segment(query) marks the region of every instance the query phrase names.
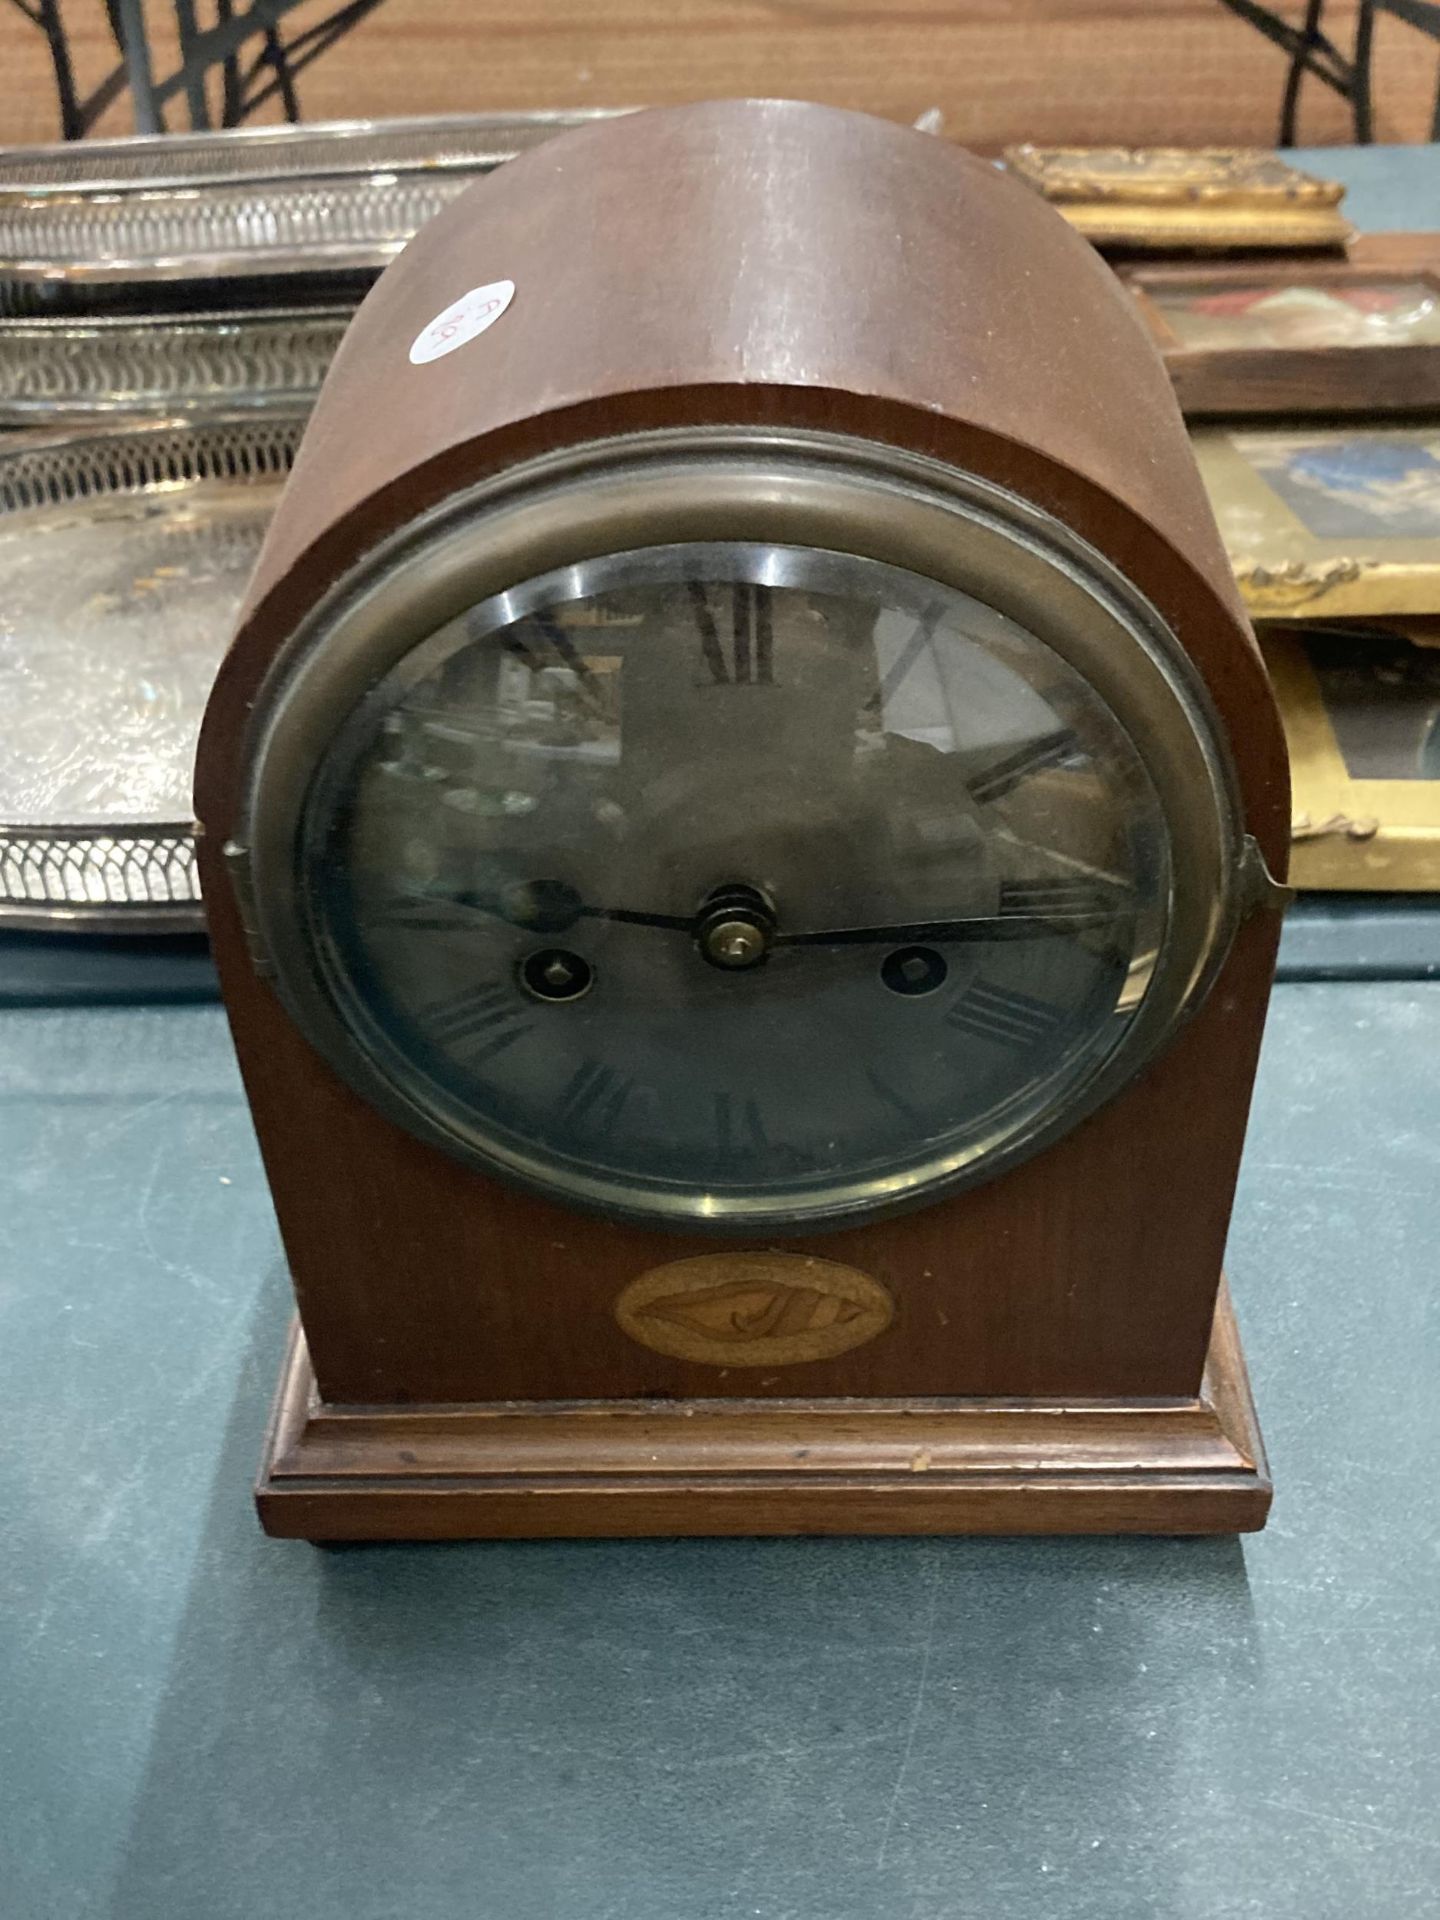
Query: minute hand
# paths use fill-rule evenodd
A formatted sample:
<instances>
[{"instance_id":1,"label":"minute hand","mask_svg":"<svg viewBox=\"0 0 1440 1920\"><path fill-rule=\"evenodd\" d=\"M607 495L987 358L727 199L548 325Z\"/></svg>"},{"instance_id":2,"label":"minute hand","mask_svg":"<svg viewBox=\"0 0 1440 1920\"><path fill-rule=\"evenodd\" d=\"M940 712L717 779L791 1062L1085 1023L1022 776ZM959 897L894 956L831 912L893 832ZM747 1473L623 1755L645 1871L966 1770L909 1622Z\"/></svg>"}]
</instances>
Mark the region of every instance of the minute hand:
<instances>
[{"instance_id":1,"label":"minute hand","mask_svg":"<svg viewBox=\"0 0 1440 1920\"><path fill-rule=\"evenodd\" d=\"M1044 914L1013 912L886 925L875 927L852 927L775 933L772 944L777 947L791 945L895 944L908 942L987 941L1043 938L1109 924L1123 917L1124 909L1110 906L1099 908L1057 908Z\"/></svg>"}]
</instances>

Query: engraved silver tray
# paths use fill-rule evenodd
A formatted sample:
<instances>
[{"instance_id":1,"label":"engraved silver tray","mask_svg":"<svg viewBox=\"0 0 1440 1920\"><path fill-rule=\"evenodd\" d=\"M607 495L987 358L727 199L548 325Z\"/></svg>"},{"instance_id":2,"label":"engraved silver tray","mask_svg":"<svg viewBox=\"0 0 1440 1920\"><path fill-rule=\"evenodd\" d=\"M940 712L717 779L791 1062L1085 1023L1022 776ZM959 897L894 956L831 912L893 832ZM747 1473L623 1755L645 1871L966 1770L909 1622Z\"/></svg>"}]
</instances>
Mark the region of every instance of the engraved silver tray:
<instances>
[{"instance_id":1,"label":"engraved silver tray","mask_svg":"<svg viewBox=\"0 0 1440 1920\"><path fill-rule=\"evenodd\" d=\"M163 416L177 412L294 411L312 402L352 314L347 306L217 314L0 319L0 426L54 425L128 414Z\"/></svg>"},{"instance_id":2,"label":"engraved silver tray","mask_svg":"<svg viewBox=\"0 0 1440 1920\"><path fill-rule=\"evenodd\" d=\"M299 416L157 422L120 430L15 435L0 438L0 848L0 926L142 932L191 930L203 924L193 846L191 786L195 748L206 699L304 422Z\"/></svg>"},{"instance_id":3,"label":"engraved silver tray","mask_svg":"<svg viewBox=\"0 0 1440 1920\"><path fill-rule=\"evenodd\" d=\"M308 284L377 274L420 227L478 176L566 129L608 115L597 111L493 115L236 130L214 135L155 136L27 149L0 149L0 312L24 313L77 305L166 282L174 290L208 282L214 304L216 283Z\"/></svg>"}]
</instances>

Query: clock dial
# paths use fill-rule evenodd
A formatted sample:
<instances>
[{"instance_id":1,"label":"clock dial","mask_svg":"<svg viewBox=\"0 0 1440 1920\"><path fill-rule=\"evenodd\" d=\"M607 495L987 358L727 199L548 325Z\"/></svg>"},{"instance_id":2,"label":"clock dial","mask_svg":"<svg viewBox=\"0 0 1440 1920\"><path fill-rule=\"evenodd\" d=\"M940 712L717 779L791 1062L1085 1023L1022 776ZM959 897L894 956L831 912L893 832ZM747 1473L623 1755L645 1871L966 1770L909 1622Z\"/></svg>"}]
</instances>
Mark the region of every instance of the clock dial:
<instances>
[{"instance_id":1,"label":"clock dial","mask_svg":"<svg viewBox=\"0 0 1440 1920\"><path fill-rule=\"evenodd\" d=\"M1126 1040L1166 937L1172 875L1165 817L1137 746L1093 688L1048 645L987 604L903 569L810 549L713 543L648 549L582 562L473 607L432 634L377 683L339 730L311 788L301 824L309 939L326 991L359 1047L405 1108L461 1152L570 1200L629 1213L785 1227L982 1176L1061 1124Z\"/></svg>"}]
</instances>

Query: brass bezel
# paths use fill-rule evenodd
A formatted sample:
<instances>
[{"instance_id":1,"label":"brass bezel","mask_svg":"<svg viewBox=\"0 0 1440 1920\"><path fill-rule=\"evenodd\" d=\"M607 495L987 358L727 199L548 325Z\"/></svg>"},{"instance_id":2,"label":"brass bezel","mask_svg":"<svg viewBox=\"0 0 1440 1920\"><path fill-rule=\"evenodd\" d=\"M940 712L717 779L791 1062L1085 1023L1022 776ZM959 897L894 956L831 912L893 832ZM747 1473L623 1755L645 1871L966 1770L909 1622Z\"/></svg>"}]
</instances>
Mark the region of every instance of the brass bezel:
<instances>
[{"instance_id":1,"label":"brass bezel","mask_svg":"<svg viewBox=\"0 0 1440 1920\"><path fill-rule=\"evenodd\" d=\"M798 1233L904 1211L998 1174L1060 1137L1133 1078L1199 1002L1223 960L1242 909L1243 825L1235 774L1205 687L1160 615L1106 559L1040 508L975 476L889 447L827 434L707 428L628 436L552 453L456 494L374 549L318 603L277 655L252 712L237 846L257 952L296 1025L353 1090L410 1132L480 1169L561 1202L648 1225L691 1231ZM1028 1132L897 1189L894 1180L834 1186L769 1207L690 1193L636 1196L612 1182L548 1178L543 1156L505 1157L442 1124L379 1071L340 1019L312 961L299 837L308 791L330 741L369 686L458 612L561 566L631 549L700 541L753 541L817 549L893 564L983 599L1037 635L1093 684L1134 740L1158 793L1169 831L1173 879L1167 930L1145 998L1124 1040L1076 1098Z\"/></svg>"}]
</instances>

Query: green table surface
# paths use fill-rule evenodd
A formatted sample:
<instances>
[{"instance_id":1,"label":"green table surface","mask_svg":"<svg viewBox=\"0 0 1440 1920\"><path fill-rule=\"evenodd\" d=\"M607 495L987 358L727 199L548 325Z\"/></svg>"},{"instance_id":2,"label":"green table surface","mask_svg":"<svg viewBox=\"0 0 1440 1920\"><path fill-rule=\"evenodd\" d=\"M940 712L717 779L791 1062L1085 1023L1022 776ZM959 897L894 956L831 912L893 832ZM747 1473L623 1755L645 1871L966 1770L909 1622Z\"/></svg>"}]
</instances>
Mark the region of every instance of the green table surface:
<instances>
[{"instance_id":1,"label":"green table surface","mask_svg":"<svg viewBox=\"0 0 1440 1920\"><path fill-rule=\"evenodd\" d=\"M259 1535L249 1493L289 1304L272 1215L221 1012L212 1006L36 1008L0 1013L0 1459L0 1912L9 1920L432 1920L944 1920L1356 1919L1433 1913L1440 1879L1440 1740L1437 1735L1440 1082L1440 983L1283 985L1272 1014L1228 1261L1279 1492L1267 1532L1237 1540L852 1540L496 1544L320 1550Z\"/></svg>"}]
</instances>

